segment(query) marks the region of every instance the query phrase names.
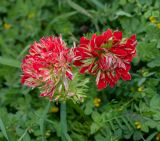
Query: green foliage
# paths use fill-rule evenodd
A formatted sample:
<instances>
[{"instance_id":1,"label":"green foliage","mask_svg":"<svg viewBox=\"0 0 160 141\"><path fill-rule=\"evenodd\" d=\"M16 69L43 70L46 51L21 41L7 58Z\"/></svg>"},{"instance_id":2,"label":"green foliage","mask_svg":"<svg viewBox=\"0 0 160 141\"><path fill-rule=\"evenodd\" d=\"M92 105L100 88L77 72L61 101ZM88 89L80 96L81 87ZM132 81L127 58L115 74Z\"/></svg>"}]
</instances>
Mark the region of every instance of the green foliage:
<instances>
[{"instance_id":1,"label":"green foliage","mask_svg":"<svg viewBox=\"0 0 160 141\"><path fill-rule=\"evenodd\" d=\"M55 105L58 109L60 104L53 102L49 103L48 99L38 97L39 92L36 88L32 90L20 84L20 77L21 73L20 66L20 62L28 50L29 44L43 36L62 34L67 43L72 46L71 40L78 42L80 36L84 35L88 37L92 36L86 32L94 33L104 31L108 28L123 30L124 37L127 37L134 33L137 34L138 45L137 46L137 56L133 61L131 73L133 80L125 82L119 81L115 88L111 89L109 87L102 91L97 91L94 80L91 76L89 80L82 76L76 75L76 82L71 85L72 90L77 92L80 96L87 95L83 103L79 104L68 101L67 106L67 116L69 140L78 141L123 141L127 140L140 141L149 141L160 140L160 78L160 10L160 0L90 0L86 1L70 0L9 0L1 0L0 5L0 96L0 141L38 141L42 140L53 141L60 141L61 134L59 112L55 113L51 110ZM95 101L97 97L100 99L99 106L96 106ZM79 89L76 90L77 85ZM76 99L78 97L71 97Z\"/></svg>"},{"instance_id":2,"label":"green foliage","mask_svg":"<svg viewBox=\"0 0 160 141\"><path fill-rule=\"evenodd\" d=\"M74 81L71 81L69 85L70 85L69 88L70 86L70 91L72 92L71 96L68 96L70 100L71 98L73 101L74 102L78 101L82 102L84 101L86 97L86 92L87 94L89 87L88 89L89 78L85 78L85 77L80 75L77 73L75 73L74 77Z\"/></svg>"}]
</instances>

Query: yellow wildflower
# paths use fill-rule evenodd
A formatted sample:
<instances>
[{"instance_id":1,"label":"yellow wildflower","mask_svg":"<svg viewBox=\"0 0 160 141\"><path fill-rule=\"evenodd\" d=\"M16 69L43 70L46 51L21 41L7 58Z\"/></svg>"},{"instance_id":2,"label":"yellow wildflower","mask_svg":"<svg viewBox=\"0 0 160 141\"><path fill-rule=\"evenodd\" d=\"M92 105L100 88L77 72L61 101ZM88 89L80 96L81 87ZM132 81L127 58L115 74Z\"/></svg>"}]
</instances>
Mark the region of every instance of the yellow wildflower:
<instances>
[{"instance_id":1,"label":"yellow wildflower","mask_svg":"<svg viewBox=\"0 0 160 141\"><path fill-rule=\"evenodd\" d=\"M138 90L138 92L142 92L143 91L143 87L139 87Z\"/></svg>"},{"instance_id":2,"label":"yellow wildflower","mask_svg":"<svg viewBox=\"0 0 160 141\"><path fill-rule=\"evenodd\" d=\"M35 13L33 12L32 12L28 14L28 19L31 19L35 17Z\"/></svg>"},{"instance_id":3,"label":"yellow wildflower","mask_svg":"<svg viewBox=\"0 0 160 141\"><path fill-rule=\"evenodd\" d=\"M51 112L56 113L60 110L59 109L58 107L52 107L51 110Z\"/></svg>"},{"instance_id":4,"label":"yellow wildflower","mask_svg":"<svg viewBox=\"0 0 160 141\"><path fill-rule=\"evenodd\" d=\"M48 129L45 133L45 136L49 137L51 135L51 131L49 130Z\"/></svg>"},{"instance_id":5,"label":"yellow wildflower","mask_svg":"<svg viewBox=\"0 0 160 141\"><path fill-rule=\"evenodd\" d=\"M8 30L9 29L10 29L12 25L8 23L4 23L4 29Z\"/></svg>"},{"instance_id":6,"label":"yellow wildflower","mask_svg":"<svg viewBox=\"0 0 160 141\"><path fill-rule=\"evenodd\" d=\"M143 77L148 77L146 76L150 73L147 71L145 71L142 73Z\"/></svg>"},{"instance_id":7,"label":"yellow wildflower","mask_svg":"<svg viewBox=\"0 0 160 141\"><path fill-rule=\"evenodd\" d=\"M158 26L156 27L160 29L160 23L159 23L155 26Z\"/></svg>"},{"instance_id":8,"label":"yellow wildflower","mask_svg":"<svg viewBox=\"0 0 160 141\"><path fill-rule=\"evenodd\" d=\"M96 97L95 99L94 97L94 102L93 100L95 107L99 107L101 102L101 99Z\"/></svg>"},{"instance_id":9,"label":"yellow wildflower","mask_svg":"<svg viewBox=\"0 0 160 141\"><path fill-rule=\"evenodd\" d=\"M151 23L156 23L157 20L156 19L154 16L150 16L149 19Z\"/></svg>"},{"instance_id":10,"label":"yellow wildflower","mask_svg":"<svg viewBox=\"0 0 160 141\"><path fill-rule=\"evenodd\" d=\"M160 141L160 134L159 132L156 136L156 141Z\"/></svg>"},{"instance_id":11,"label":"yellow wildflower","mask_svg":"<svg viewBox=\"0 0 160 141\"><path fill-rule=\"evenodd\" d=\"M141 123L138 121L135 122L135 127L138 129L142 128L141 127Z\"/></svg>"}]
</instances>

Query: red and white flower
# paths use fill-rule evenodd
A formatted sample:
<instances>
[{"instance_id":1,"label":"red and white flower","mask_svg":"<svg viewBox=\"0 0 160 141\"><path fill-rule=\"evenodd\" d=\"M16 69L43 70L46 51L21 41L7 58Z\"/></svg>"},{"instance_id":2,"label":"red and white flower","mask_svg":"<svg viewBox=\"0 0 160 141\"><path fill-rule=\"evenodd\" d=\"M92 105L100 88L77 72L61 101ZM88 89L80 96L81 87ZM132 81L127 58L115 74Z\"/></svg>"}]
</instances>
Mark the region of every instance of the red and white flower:
<instances>
[{"instance_id":1,"label":"red and white flower","mask_svg":"<svg viewBox=\"0 0 160 141\"><path fill-rule=\"evenodd\" d=\"M129 73L130 67L131 69L131 64L130 64L133 58L136 54L136 50L135 48L137 43L136 39L136 35L132 35L130 38L126 38L122 39L122 32L118 31L111 32L113 31L109 29L100 35L93 34L93 35L90 39L83 37L81 37L79 46L73 50L75 51L76 58L80 58L73 63L77 66L80 66L80 73L84 74L85 73L87 72L93 75L96 75L96 84L98 88L98 89L102 89L110 85L110 87L114 87L114 86L121 77L124 80L129 80L131 79L131 75Z\"/></svg>"},{"instance_id":2,"label":"red and white flower","mask_svg":"<svg viewBox=\"0 0 160 141\"><path fill-rule=\"evenodd\" d=\"M49 96L51 100L56 90L60 92L61 92L63 85L64 89L68 89L68 80L72 80L73 76L72 71L70 65L73 61L73 52L67 48L65 43L62 39L61 37L55 37L51 36L49 37L43 38L39 41L41 42L36 42L32 45L30 46L29 55L28 55L23 59L22 66L23 75L22 76L21 82L26 85L30 87L40 87L41 92L40 96Z\"/></svg>"}]
</instances>

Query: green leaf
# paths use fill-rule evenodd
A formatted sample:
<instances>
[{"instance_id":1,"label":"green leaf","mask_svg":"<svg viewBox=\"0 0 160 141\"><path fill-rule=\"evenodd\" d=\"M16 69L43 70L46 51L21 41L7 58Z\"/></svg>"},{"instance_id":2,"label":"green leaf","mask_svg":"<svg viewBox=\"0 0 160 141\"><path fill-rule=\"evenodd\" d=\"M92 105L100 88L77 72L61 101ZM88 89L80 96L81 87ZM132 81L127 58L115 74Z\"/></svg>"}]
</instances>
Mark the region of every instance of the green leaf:
<instances>
[{"instance_id":1,"label":"green leaf","mask_svg":"<svg viewBox=\"0 0 160 141\"><path fill-rule=\"evenodd\" d=\"M155 10L157 11L152 11L152 16L157 17L159 17L160 15L160 14L159 10Z\"/></svg>"},{"instance_id":2,"label":"green leaf","mask_svg":"<svg viewBox=\"0 0 160 141\"><path fill-rule=\"evenodd\" d=\"M157 133L158 132L155 132L151 134L144 140L147 141L152 141Z\"/></svg>"},{"instance_id":3,"label":"green leaf","mask_svg":"<svg viewBox=\"0 0 160 141\"><path fill-rule=\"evenodd\" d=\"M137 47L138 54L139 56L142 61L148 61L155 58L159 56L160 51L158 50L156 46L156 42L147 43L143 42L140 42Z\"/></svg>"},{"instance_id":4,"label":"green leaf","mask_svg":"<svg viewBox=\"0 0 160 141\"><path fill-rule=\"evenodd\" d=\"M145 122L145 125L150 127L151 128L155 128L157 125L156 121L152 120L148 120L150 121Z\"/></svg>"},{"instance_id":5,"label":"green leaf","mask_svg":"<svg viewBox=\"0 0 160 141\"><path fill-rule=\"evenodd\" d=\"M53 125L54 129L56 129L56 133L58 137L59 136L61 135L60 126L60 125L59 121L54 120L54 121L47 119L46 120L48 123Z\"/></svg>"},{"instance_id":6,"label":"green leaf","mask_svg":"<svg viewBox=\"0 0 160 141\"><path fill-rule=\"evenodd\" d=\"M0 57L0 64L1 64L13 67L20 68L20 62L17 60L9 58Z\"/></svg>"},{"instance_id":7,"label":"green leaf","mask_svg":"<svg viewBox=\"0 0 160 141\"><path fill-rule=\"evenodd\" d=\"M44 133L45 129L45 125L44 125L47 115L48 111L50 107L50 102L47 103L49 104L47 104L43 113L39 121L40 129L42 137L42 141L45 141L45 137Z\"/></svg>"},{"instance_id":8,"label":"green leaf","mask_svg":"<svg viewBox=\"0 0 160 141\"><path fill-rule=\"evenodd\" d=\"M151 68L158 67L160 66L160 57L158 57L156 58L152 61L147 64L147 66Z\"/></svg>"},{"instance_id":9,"label":"green leaf","mask_svg":"<svg viewBox=\"0 0 160 141\"><path fill-rule=\"evenodd\" d=\"M18 140L19 141L25 140L24 139L26 135L27 137L27 134L28 128L27 128ZM30 139L28 136L27 140L29 141Z\"/></svg>"},{"instance_id":10,"label":"green leaf","mask_svg":"<svg viewBox=\"0 0 160 141\"><path fill-rule=\"evenodd\" d=\"M126 125L131 132L131 130L132 128L130 124L127 119L128 118L122 117L121 117L123 121Z\"/></svg>"},{"instance_id":11,"label":"green leaf","mask_svg":"<svg viewBox=\"0 0 160 141\"><path fill-rule=\"evenodd\" d=\"M147 125L146 124L142 124L141 130L144 132L148 133L149 131L149 129Z\"/></svg>"},{"instance_id":12,"label":"green leaf","mask_svg":"<svg viewBox=\"0 0 160 141\"><path fill-rule=\"evenodd\" d=\"M87 141L87 136L83 135L85 134L80 134L73 132L72 135L72 140L75 141Z\"/></svg>"},{"instance_id":13,"label":"green leaf","mask_svg":"<svg viewBox=\"0 0 160 141\"><path fill-rule=\"evenodd\" d=\"M145 12L144 16L145 18L149 18L151 15L151 10L149 10Z\"/></svg>"},{"instance_id":14,"label":"green leaf","mask_svg":"<svg viewBox=\"0 0 160 141\"><path fill-rule=\"evenodd\" d=\"M120 2L118 2L122 5L125 5L127 2L127 0L120 0Z\"/></svg>"},{"instance_id":15,"label":"green leaf","mask_svg":"<svg viewBox=\"0 0 160 141\"><path fill-rule=\"evenodd\" d=\"M134 141L138 141L138 140L142 139L142 133L139 131L135 131L133 135L133 137Z\"/></svg>"},{"instance_id":16,"label":"green leaf","mask_svg":"<svg viewBox=\"0 0 160 141\"><path fill-rule=\"evenodd\" d=\"M94 4L99 8L102 9L104 9L104 6L100 1L96 0L89 0Z\"/></svg>"},{"instance_id":17,"label":"green leaf","mask_svg":"<svg viewBox=\"0 0 160 141\"><path fill-rule=\"evenodd\" d=\"M91 130L91 134L93 134L98 131L100 127L99 128L98 124L94 123L92 123L90 129Z\"/></svg>"},{"instance_id":18,"label":"green leaf","mask_svg":"<svg viewBox=\"0 0 160 141\"><path fill-rule=\"evenodd\" d=\"M67 140L68 141L72 141L72 140L68 133L66 133L65 136Z\"/></svg>"},{"instance_id":19,"label":"green leaf","mask_svg":"<svg viewBox=\"0 0 160 141\"><path fill-rule=\"evenodd\" d=\"M62 33L63 37L64 36L72 33L74 29L72 23L66 18L67 19L62 19L57 21L56 24L54 24L52 25L54 30L58 33Z\"/></svg>"},{"instance_id":20,"label":"green leaf","mask_svg":"<svg viewBox=\"0 0 160 141\"><path fill-rule=\"evenodd\" d=\"M125 32L129 35L135 33L140 33L145 31L145 29L143 23L138 19L134 17L130 18L129 18L121 17L123 18L119 18L121 25Z\"/></svg>"},{"instance_id":21,"label":"green leaf","mask_svg":"<svg viewBox=\"0 0 160 141\"><path fill-rule=\"evenodd\" d=\"M141 78L138 82L138 86L141 86L146 80L146 78L145 77Z\"/></svg>"},{"instance_id":22,"label":"green leaf","mask_svg":"<svg viewBox=\"0 0 160 141\"><path fill-rule=\"evenodd\" d=\"M157 48L160 49L160 40L156 41L159 42L157 44Z\"/></svg>"},{"instance_id":23,"label":"green leaf","mask_svg":"<svg viewBox=\"0 0 160 141\"><path fill-rule=\"evenodd\" d=\"M116 19L121 16L129 17L133 17L132 16L131 14L124 11L117 11L116 14L117 15L113 18Z\"/></svg>"},{"instance_id":24,"label":"green leaf","mask_svg":"<svg viewBox=\"0 0 160 141\"><path fill-rule=\"evenodd\" d=\"M0 119L0 128L4 136L7 140L8 141L9 141L9 138L4 124L1 118Z\"/></svg>"},{"instance_id":25,"label":"green leaf","mask_svg":"<svg viewBox=\"0 0 160 141\"><path fill-rule=\"evenodd\" d=\"M145 40L146 41L148 41L152 43L153 41L155 45L156 43L155 47L157 44L157 40L159 40L160 34L160 30L158 30L158 29L155 25L151 24L147 24L145 28L146 33ZM145 42L143 41L143 43L147 43ZM148 53L150 53L149 50Z\"/></svg>"},{"instance_id":26,"label":"green leaf","mask_svg":"<svg viewBox=\"0 0 160 141\"><path fill-rule=\"evenodd\" d=\"M160 109L160 95L156 94L158 95L154 95L151 100L150 103L150 107L154 109L158 109L156 108Z\"/></svg>"},{"instance_id":27,"label":"green leaf","mask_svg":"<svg viewBox=\"0 0 160 141\"><path fill-rule=\"evenodd\" d=\"M95 110L92 114L92 119L96 122L98 123L102 121L102 116L96 111Z\"/></svg>"},{"instance_id":28,"label":"green leaf","mask_svg":"<svg viewBox=\"0 0 160 141\"><path fill-rule=\"evenodd\" d=\"M85 107L84 112L86 115L90 115L93 111L94 106L93 103L93 99L89 100L88 100Z\"/></svg>"},{"instance_id":29,"label":"green leaf","mask_svg":"<svg viewBox=\"0 0 160 141\"><path fill-rule=\"evenodd\" d=\"M118 119L120 118L115 117L115 119L121 129L123 129L123 125L121 124L121 120Z\"/></svg>"},{"instance_id":30,"label":"green leaf","mask_svg":"<svg viewBox=\"0 0 160 141\"><path fill-rule=\"evenodd\" d=\"M72 11L74 12L65 13L60 15L56 17L52 20L51 21L49 24L52 24L62 19L66 19L78 13L76 12L78 11Z\"/></svg>"},{"instance_id":31,"label":"green leaf","mask_svg":"<svg viewBox=\"0 0 160 141\"><path fill-rule=\"evenodd\" d=\"M95 135L95 141L107 141L107 139L100 134L96 134L98 135ZM109 137L108 136L108 138L109 138Z\"/></svg>"}]
</instances>

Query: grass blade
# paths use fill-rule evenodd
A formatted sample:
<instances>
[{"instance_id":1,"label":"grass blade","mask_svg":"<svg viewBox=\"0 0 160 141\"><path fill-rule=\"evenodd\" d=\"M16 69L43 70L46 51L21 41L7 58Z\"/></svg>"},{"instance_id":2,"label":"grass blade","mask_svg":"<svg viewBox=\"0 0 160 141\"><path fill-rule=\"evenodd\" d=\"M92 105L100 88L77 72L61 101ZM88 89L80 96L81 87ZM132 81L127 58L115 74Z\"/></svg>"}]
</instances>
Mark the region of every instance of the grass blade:
<instances>
[{"instance_id":1,"label":"grass blade","mask_svg":"<svg viewBox=\"0 0 160 141\"><path fill-rule=\"evenodd\" d=\"M13 67L20 68L20 62L17 60L9 58L0 57L0 64L1 64Z\"/></svg>"},{"instance_id":2,"label":"grass blade","mask_svg":"<svg viewBox=\"0 0 160 141\"><path fill-rule=\"evenodd\" d=\"M17 59L20 59L28 50L30 46L31 45L27 45L21 52L18 56Z\"/></svg>"},{"instance_id":3,"label":"grass blade","mask_svg":"<svg viewBox=\"0 0 160 141\"><path fill-rule=\"evenodd\" d=\"M61 103L60 108L60 119L61 133L61 139L62 141L66 141L67 127L66 113L66 103Z\"/></svg>"},{"instance_id":4,"label":"grass blade","mask_svg":"<svg viewBox=\"0 0 160 141\"><path fill-rule=\"evenodd\" d=\"M96 0L90 0L91 2L99 8L102 9L104 9L104 6L100 1Z\"/></svg>"},{"instance_id":5,"label":"grass blade","mask_svg":"<svg viewBox=\"0 0 160 141\"><path fill-rule=\"evenodd\" d=\"M86 10L85 9L74 2L70 0L67 0L68 4L74 9L83 14L93 19L93 16Z\"/></svg>"},{"instance_id":6,"label":"grass blade","mask_svg":"<svg viewBox=\"0 0 160 141\"><path fill-rule=\"evenodd\" d=\"M72 140L68 133L66 134L65 135L65 136L67 140L68 141L72 141Z\"/></svg>"},{"instance_id":7,"label":"grass blade","mask_svg":"<svg viewBox=\"0 0 160 141\"><path fill-rule=\"evenodd\" d=\"M72 141L72 140L68 133L67 128L67 118L66 107L66 103L64 102L65 103L62 102L60 106L60 119L61 133L61 141Z\"/></svg>"},{"instance_id":8,"label":"grass blade","mask_svg":"<svg viewBox=\"0 0 160 141\"><path fill-rule=\"evenodd\" d=\"M69 17L74 15L77 14L77 11L73 11L73 12L66 13L56 17L49 23L52 24L60 20L60 19L69 18Z\"/></svg>"},{"instance_id":9,"label":"grass blade","mask_svg":"<svg viewBox=\"0 0 160 141\"><path fill-rule=\"evenodd\" d=\"M28 128L27 128L22 135L18 140L18 141L22 141L22 140L25 136L27 134Z\"/></svg>"},{"instance_id":10,"label":"grass blade","mask_svg":"<svg viewBox=\"0 0 160 141\"><path fill-rule=\"evenodd\" d=\"M145 141L152 141L155 137L157 133L158 132L153 132L155 133L150 134L146 139Z\"/></svg>"}]
</instances>

